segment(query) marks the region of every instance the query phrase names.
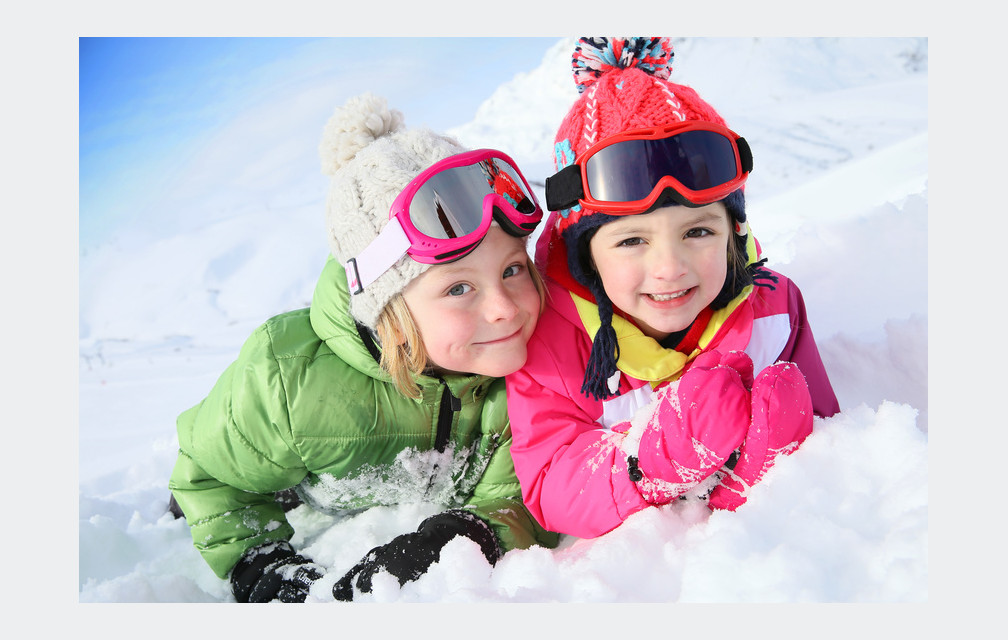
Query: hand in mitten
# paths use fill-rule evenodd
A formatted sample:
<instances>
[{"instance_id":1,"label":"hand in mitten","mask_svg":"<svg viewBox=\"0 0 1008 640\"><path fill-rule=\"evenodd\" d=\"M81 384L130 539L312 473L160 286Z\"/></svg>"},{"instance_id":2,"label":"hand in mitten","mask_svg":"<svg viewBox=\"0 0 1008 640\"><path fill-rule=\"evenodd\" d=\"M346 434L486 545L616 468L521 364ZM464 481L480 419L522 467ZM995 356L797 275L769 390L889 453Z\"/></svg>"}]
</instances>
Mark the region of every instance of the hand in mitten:
<instances>
[{"instance_id":1,"label":"hand in mitten","mask_svg":"<svg viewBox=\"0 0 1008 640\"><path fill-rule=\"evenodd\" d=\"M780 362L764 369L756 378L752 388L752 421L739 452L738 460L732 469L725 468L725 475L711 493L708 504L712 509L734 510L746 502L748 489L758 482L781 454L789 454L797 448L811 432L813 419L812 401L806 382L798 367L792 363Z\"/></svg>"},{"instance_id":2,"label":"hand in mitten","mask_svg":"<svg viewBox=\"0 0 1008 640\"><path fill-rule=\"evenodd\" d=\"M734 352L727 354L711 351L698 356L679 381L659 389L657 405L641 434L637 455L630 462L630 473L648 500L663 502L691 490L718 470L739 446L750 423L751 400L746 382L752 380L752 362L744 353Z\"/></svg>"},{"instance_id":3,"label":"hand in mitten","mask_svg":"<svg viewBox=\"0 0 1008 640\"><path fill-rule=\"evenodd\" d=\"M295 553L287 541L265 544L247 551L232 570L230 579L233 595L238 602L269 602L276 600L287 603L304 602L308 594L311 584L323 576L323 569L308 559Z\"/></svg>"},{"instance_id":4,"label":"hand in mitten","mask_svg":"<svg viewBox=\"0 0 1008 640\"><path fill-rule=\"evenodd\" d=\"M401 585L418 578L425 573L432 564L439 561L441 549L456 536L464 536L476 541L490 563L495 564L502 554L494 533L486 523L475 515L459 510L452 510L429 517L420 524L417 531L401 535L384 545L372 549L367 555L333 586L333 595L339 601L352 601L354 589L363 593L371 593L373 576L381 571L386 571L396 577Z\"/></svg>"}]
</instances>

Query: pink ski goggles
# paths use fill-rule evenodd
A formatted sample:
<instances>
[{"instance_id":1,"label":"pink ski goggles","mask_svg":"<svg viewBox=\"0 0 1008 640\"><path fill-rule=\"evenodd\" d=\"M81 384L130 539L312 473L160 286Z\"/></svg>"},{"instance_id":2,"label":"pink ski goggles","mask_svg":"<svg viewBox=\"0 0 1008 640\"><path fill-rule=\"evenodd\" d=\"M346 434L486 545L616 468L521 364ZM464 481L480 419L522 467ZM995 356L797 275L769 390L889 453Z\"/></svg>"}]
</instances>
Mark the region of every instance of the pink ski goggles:
<instances>
[{"instance_id":1,"label":"pink ski goggles","mask_svg":"<svg viewBox=\"0 0 1008 640\"><path fill-rule=\"evenodd\" d=\"M422 172L405 187L392 204L389 216L390 221L373 241L357 256L348 260L345 265L350 294L359 294L404 255L424 264L442 264L460 259L477 247L495 220L509 234L518 237L528 236L542 219L543 212L528 183L511 158L497 150L481 149L451 156L436 163Z\"/></svg>"}]
</instances>

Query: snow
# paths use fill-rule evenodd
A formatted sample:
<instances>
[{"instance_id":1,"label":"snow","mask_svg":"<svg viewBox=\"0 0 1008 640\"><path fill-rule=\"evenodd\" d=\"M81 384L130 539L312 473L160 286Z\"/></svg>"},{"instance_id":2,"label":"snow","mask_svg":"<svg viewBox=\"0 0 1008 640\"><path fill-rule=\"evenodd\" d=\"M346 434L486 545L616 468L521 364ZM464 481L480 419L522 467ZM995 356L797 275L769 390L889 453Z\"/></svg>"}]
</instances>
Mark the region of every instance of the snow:
<instances>
[{"instance_id":1,"label":"snow","mask_svg":"<svg viewBox=\"0 0 1008 640\"><path fill-rule=\"evenodd\" d=\"M368 601L478 603L927 603L929 599L928 186L928 44L926 39L677 38L673 79L696 87L752 145L756 165L747 188L749 220L772 265L802 287L816 339L844 410L836 417L816 420L813 433L797 453L778 462L739 511L713 513L692 502L638 512L612 533L590 541L565 537L559 548L515 551L490 568L472 542L454 541L426 576L401 588L379 578ZM157 224L124 230L101 246L81 248L79 322L79 602L229 602L228 584L215 577L192 546L188 528L166 512L167 483L176 455L175 416L203 398L255 325L274 314L307 304L327 250L323 234L324 180L295 179L271 192L255 189L255 175L247 175L242 189L222 190L202 224L198 207L164 232ZM568 69L572 40L548 48L540 65L504 82L470 121L450 130L469 146L496 146L511 154L539 189L552 168L552 135L576 94ZM297 532L293 544L332 572L313 588L312 599L325 602L332 583L373 546L414 527L437 506L417 504L372 509L353 516L325 516L300 507L288 515ZM732 623L723 619L714 628L732 634ZM397 104L404 112L410 125L410 104Z\"/></svg>"}]
</instances>

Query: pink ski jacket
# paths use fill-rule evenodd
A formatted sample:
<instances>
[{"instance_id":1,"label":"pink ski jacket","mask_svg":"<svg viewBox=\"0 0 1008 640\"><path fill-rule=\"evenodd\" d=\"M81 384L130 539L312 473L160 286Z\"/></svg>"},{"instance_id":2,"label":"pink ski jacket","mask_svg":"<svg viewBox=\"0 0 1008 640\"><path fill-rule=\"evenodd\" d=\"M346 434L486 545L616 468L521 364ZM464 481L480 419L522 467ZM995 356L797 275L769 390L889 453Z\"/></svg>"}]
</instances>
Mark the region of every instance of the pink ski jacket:
<instances>
[{"instance_id":1,"label":"pink ski jacket","mask_svg":"<svg viewBox=\"0 0 1008 640\"><path fill-rule=\"evenodd\" d=\"M513 435L511 452L526 506L539 523L548 530L584 538L596 537L615 528L631 515L651 504L628 474L627 453L622 436L612 428L630 420L639 409L650 404L658 385L677 380L695 357L706 350L745 351L753 361L755 373L780 360L796 363L807 380L816 416L829 416L839 412L839 405L824 368L807 319L803 299L797 286L781 274L774 288L750 286L723 310L713 312L690 354L662 347L617 313L612 320L621 347L617 374L609 381L611 389L618 386L618 395L599 401L580 392L593 337L599 326L597 306L549 277L552 269L547 268L547 305L528 346L529 357L523 369L506 377L508 406ZM750 256L759 250L750 246Z\"/></svg>"}]
</instances>

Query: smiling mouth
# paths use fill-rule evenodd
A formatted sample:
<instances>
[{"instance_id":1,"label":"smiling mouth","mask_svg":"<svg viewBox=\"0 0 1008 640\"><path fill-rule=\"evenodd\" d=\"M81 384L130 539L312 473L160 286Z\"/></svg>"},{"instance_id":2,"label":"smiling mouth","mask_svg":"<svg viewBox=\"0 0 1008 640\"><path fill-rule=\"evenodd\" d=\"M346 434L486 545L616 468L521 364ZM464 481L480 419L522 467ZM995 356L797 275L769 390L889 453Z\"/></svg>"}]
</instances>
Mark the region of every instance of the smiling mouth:
<instances>
[{"instance_id":1,"label":"smiling mouth","mask_svg":"<svg viewBox=\"0 0 1008 640\"><path fill-rule=\"evenodd\" d=\"M515 337L521 333L521 327L515 331L507 335L497 339L491 340L483 341L479 344L494 344L504 342L509 340Z\"/></svg>"},{"instance_id":2,"label":"smiling mouth","mask_svg":"<svg viewBox=\"0 0 1008 640\"><path fill-rule=\"evenodd\" d=\"M657 302L664 302L672 300L683 296L693 289L691 288L677 292L668 294L646 294L649 298Z\"/></svg>"}]
</instances>

